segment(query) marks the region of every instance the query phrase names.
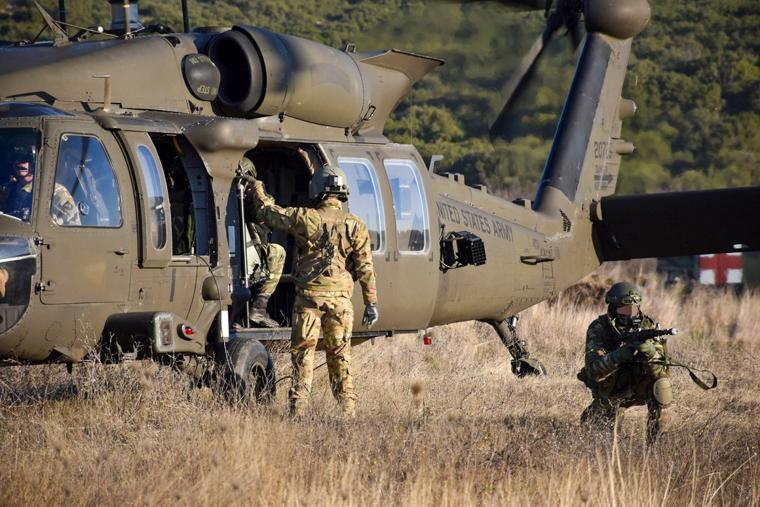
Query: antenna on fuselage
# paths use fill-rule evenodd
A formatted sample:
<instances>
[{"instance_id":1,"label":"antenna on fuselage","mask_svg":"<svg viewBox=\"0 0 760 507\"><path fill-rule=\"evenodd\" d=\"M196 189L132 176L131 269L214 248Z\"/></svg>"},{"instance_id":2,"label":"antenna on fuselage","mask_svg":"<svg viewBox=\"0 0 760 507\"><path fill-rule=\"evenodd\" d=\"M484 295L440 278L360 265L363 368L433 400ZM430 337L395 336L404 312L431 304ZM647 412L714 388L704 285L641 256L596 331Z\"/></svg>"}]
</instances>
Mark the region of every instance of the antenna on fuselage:
<instances>
[{"instance_id":1,"label":"antenna on fuselage","mask_svg":"<svg viewBox=\"0 0 760 507\"><path fill-rule=\"evenodd\" d=\"M45 23L50 30L54 37L54 46L59 47L69 43L68 37L65 31L61 28L44 8L37 0L34 0L34 4L42 16Z\"/></svg>"},{"instance_id":2,"label":"antenna on fuselage","mask_svg":"<svg viewBox=\"0 0 760 507\"><path fill-rule=\"evenodd\" d=\"M187 0L181 0L182 13L183 17L183 30L186 34L190 32L190 24L188 4Z\"/></svg>"}]
</instances>

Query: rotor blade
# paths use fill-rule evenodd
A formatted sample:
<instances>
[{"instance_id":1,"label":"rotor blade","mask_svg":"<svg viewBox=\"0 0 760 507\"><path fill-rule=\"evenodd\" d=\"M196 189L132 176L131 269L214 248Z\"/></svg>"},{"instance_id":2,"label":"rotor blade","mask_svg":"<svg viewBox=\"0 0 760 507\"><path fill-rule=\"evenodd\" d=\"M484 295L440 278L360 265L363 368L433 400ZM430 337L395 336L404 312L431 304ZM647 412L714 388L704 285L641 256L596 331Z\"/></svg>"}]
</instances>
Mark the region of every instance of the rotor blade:
<instances>
[{"instance_id":1,"label":"rotor blade","mask_svg":"<svg viewBox=\"0 0 760 507\"><path fill-rule=\"evenodd\" d=\"M506 87L506 101L499 114L489 129L489 133L492 140L504 137L504 133L510 111L513 105L522 93L529 78L535 69L536 65L546 46L551 39L557 28L547 26L543 33L539 36L523 59L518 67L512 75Z\"/></svg>"},{"instance_id":2,"label":"rotor blade","mask_svg":"<svg viewBox=\"0 0 760 507\"><path fill-rule=\"evenodd\" d=\"M545 10L547 6L547 0L498 0L499 3L524 9L535 10Z\"/></svg>"},{"instance_id":3,"label":"rotor blade","mask_svg":"<svg viewBox=\"0 0 760 507\"><path fill-rule=\"evenodd\" d=\"M496 0L497 2L506 6L514 8L514 10L526 11L533 10L546 10L547 4L551 0ZM443 3L454 3L458 4L463 3L483 3L485 0L437 0L433 3L445 2Z\"/></svg>"},{"instance_id":4,"label":"rotor blade","mask_svg":"<svg viewBox=\"0 0 760 507\"><path fill-rule=\"evenodd\" d=\"M576 20L572 26L568 28L568 30L574 49L577 49L580 45L583 39L586 34L585 23Z\"/></svg>"}]
</instances>

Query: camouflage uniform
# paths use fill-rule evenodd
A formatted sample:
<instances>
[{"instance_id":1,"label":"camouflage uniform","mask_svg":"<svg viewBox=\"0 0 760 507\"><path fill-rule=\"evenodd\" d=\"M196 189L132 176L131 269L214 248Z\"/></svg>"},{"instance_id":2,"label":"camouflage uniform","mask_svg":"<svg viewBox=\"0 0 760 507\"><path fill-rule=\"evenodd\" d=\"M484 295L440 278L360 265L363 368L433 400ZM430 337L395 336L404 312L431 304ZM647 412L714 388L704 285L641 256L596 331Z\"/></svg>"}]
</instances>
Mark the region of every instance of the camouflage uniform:
<instances>
[{"instance_id":1,"label":"camouflage uniform","mask_svg":"<svg viewBox=\"0 0 760 507\"><path fill-rule=\"evenodd\" d=\"M270 231L256 215L257 201L253 194L253 188L249 185L246 192L246 227L244 231L248 264L248 269L254 288L249 305L249 318L253 326L270 327L279 327L280 323L268 316L267 307L270 298L277 288L283 271L286 258L286 253L284 247L270 241Z\"/></svg>"},{"instance_id":2,"label":"camouflage uniform","mask_svg":"<svg viewBox=\"0 0 760 507\"><path fill-rule=\"evenodd\" d=\"M249 272L256 278L256 271L260 269L263 264L262 260L266 260L266 264L267 272L264 280L258 288L257 293L269 297L274 293L281 277L284 267L286 256L285 249L281 245L262 239L268 235L266 231L262 231L259 225L254 223L252 227L246 230L246 243ZM252 229L253 235L248 231Z\"/></svg>"},{"instance_id":3,"label":"camouflage uniform","mask_svg":"<svg viewBox=\"0 0 760 507\"><path fill-rule=\"evenodd\" d=\"M195 223L193 209L192 191L180 158L176 157L167 171L166 178L170 204L173 246L173 255L179 255L192 254L195 240Z\"/></svg>"},{"instance_id":4,"label":"camouflage uniform","mask_svg":"<svg viewBox=\"0 0 760 507\"><path fill-rule=\"evenodd\" d=\"M5 298L6 289L6 285L10 277L9 271L3 268L0 268L0 299Z\"/></svg>"},{"instance_id":5,"label":"camouflage uniform","mask_svg":"<svg viewBox=\"0 0 760 507\"><path fill-rule=\"evenodd\" d=\"M79 211L75 202L71 194L65 186L60 183L55 183L54 191L51 206L51 216L55 224L65 226L76 226L81 225L81 219Z\"/></svg>"},{"instance_id":6,"label":"camouflage uniform","mask_svg":"<svg viewBox=\"0 0 760 507\"><path fill-rule=\"evenodd\" d=\"M593 402L584 410L580 422L611 431L616 417L622 417L625 408L638 405L646 405L649 413L647 428L648 441L652 443L667 420L667 407L672 399L669 368L663 364L667 357L667 351L664 343L658 340L648 340L646 354L638 350L630 353L633 358L629 361L618 360L620 349L631 346L621 341L623 331L608 313L596 319L588 328L585 349L585 367L578 377L592 390ZM651 318L642 315L638 330L652 329L657 326Z\"/></svg>"},{"instance_id":7,"label":"camouflage uniform","mask_svg":"<svg viewBox=\"0 0 760 507\"><path fill-rule=\"evenodd\" d=\"M343 210L339 199L328 195L314 208L284 208L276 205L272 197L265 194L262 183L255 184L255 196L259 204L258 216L266 225L285 231L294 236L298 247L296 263L296 299L293 312L291 343L291 356L293 367L293 384L289 394L292 415L301 415L308 402L312 382L315 352L321 328L323 336L332 391L346 415L353 416L356 399L350 367L353 312L351 300L355 281L348 267L350 261L353 265L353 273L361 285L365 305L377 305L375 276L372 259L370 238L365 223L357 217ZM334 247L332 258L326 257L325 248L328 242Z\"/></svg>"}]
</instances>

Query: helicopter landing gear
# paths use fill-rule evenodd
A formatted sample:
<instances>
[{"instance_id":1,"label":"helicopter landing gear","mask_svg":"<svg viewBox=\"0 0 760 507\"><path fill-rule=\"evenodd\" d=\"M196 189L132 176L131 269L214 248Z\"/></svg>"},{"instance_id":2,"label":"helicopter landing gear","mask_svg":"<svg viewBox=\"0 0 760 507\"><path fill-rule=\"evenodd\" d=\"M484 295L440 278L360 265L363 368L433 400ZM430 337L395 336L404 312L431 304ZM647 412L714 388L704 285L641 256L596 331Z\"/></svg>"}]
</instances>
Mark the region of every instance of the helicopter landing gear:
<instances>
[{"instance_id":1,"label":"helicopter landing gear","mask_svg":"<svg viewBox=\"0 0 760 507\"><path fill-rule=\"evenodd\" d=\"M531 375L537 376L542 375L546 375L546 369L542 363L537 359L531 357L526 347L526 343L518 335L516 327L518 320L518 316L512 316L500 321L491 320L485 321L495 329L500 338L512 357L511 366L511 370L518 378L522 378Z\"/></svg>"},{"instance_id":2,"label":"helicopter landing gear","mask_svg":"<svg viewBox=\"0 0 760 507\"><path fill-rule=\"evenodd\" d=\"M249 338L238 338L218 345L216 360L221 370L219 379L222 383L222 390L227 399L234 404L248 405L252 402L259 405L270 405L276 393L276 381L273 361L270 354L259 340Z\"/></svg>"}]
</instances>

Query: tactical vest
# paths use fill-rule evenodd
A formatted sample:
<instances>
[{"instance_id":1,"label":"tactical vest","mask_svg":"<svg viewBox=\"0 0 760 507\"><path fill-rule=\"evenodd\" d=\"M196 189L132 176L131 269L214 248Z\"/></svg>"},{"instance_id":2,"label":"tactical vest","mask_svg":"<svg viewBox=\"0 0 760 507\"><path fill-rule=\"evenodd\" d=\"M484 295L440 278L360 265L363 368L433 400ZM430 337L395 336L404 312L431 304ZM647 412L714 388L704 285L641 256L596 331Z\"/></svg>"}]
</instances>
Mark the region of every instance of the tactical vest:
<instances>
[{"instance_id":1,"label":"tactical vest","mask_svg":"<svg viewBox=\"0 0 760 507\"><path fill-rule=\"evenodd\" d=\"M348 266L348 258L351 252L352 244L347 221L349 213L338 207L325 206L314 210L319 214L320 223L314 234L304 242L300 242L297 263L296 283L303 289L324 292L349 292L353 290L354 281Z\"/></svg>"}]
</instances>

